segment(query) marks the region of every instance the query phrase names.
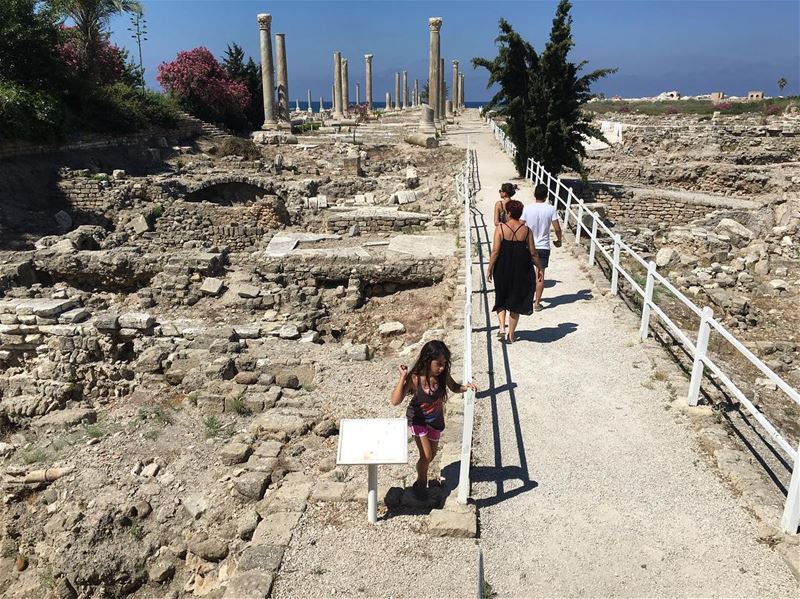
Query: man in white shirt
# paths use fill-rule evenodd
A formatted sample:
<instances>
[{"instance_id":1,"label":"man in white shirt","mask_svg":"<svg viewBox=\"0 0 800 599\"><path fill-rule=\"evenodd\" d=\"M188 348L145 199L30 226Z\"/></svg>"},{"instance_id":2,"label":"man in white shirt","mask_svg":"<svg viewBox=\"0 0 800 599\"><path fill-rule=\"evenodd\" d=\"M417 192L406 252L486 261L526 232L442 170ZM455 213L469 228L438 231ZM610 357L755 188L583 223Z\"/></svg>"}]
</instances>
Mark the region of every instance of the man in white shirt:
<instances>
[{"instance_id":1,"label":"man in white shirt","mask_svg":"<svg viewBox=\"0 0 800 599\"><path fill-rule=\"evenodd\" d=\"M526 224L531 230L542 267L543 274L549 263L550 247L550 229L552 224L556 234L555 247L560 247L562 240L562 232L555 208L547 202L547 187L541 184L534 189L535 203L526 205L523 211L520 221ZM534 311L542 311L541 300L544 288L544 277L537 277L535 297Z\"/></svg>"}]
</instances>

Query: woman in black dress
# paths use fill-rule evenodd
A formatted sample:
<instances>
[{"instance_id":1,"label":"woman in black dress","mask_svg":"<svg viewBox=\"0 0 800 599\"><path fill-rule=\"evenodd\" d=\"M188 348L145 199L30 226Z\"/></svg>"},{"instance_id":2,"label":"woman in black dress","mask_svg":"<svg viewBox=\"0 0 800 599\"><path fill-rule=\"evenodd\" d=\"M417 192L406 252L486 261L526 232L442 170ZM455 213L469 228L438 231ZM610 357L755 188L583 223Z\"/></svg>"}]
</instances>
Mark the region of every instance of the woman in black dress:
<instances>
[{"instance_id":1,"label":"woman in black dress","mask_svg":"<svg viewBox=\"0 0 800 599\"><path fill-rule=\"evenodd\" d=\"M535 288L535 277L543 277L538 254L529 228L519 221L523 210L523 203L511 199L506 205L507 215L506 221L495 228L493 246L487 273L488 281L494 278L495 290L495 304L493 311L498 312L499 328L498 334L501 341L513 343L520 314L530 315L533 311L533 299ZM509 320L508 331L505 326L505 311L509 311ZM536 275L532 268L536 264Z\"/></svg>"}]
</instances>

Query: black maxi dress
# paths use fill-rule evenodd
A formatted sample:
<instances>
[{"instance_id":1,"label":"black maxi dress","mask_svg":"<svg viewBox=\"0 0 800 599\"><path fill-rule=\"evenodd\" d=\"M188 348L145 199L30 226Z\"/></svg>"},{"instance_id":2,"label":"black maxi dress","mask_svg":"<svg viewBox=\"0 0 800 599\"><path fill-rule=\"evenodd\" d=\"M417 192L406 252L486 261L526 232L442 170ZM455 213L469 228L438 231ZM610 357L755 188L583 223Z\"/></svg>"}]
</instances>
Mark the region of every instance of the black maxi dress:
<instances>
[{"instance_id":1,"label":"black maxi dress","mask_svg":"<svg viewBox=\"0 0 800 599\"><path fill-rule=\"evenodd\" d=\"M529 227L523 224L513 231L512 238L508 240L501 238L499 252L493 272L495 288L495 303L493 311L505 310L523 315L531 315L533 311L533 303L535 287L535 276L532 259L528 245ZM501 222L500 227L509 227Z\"/></svg>"}]
</instances>

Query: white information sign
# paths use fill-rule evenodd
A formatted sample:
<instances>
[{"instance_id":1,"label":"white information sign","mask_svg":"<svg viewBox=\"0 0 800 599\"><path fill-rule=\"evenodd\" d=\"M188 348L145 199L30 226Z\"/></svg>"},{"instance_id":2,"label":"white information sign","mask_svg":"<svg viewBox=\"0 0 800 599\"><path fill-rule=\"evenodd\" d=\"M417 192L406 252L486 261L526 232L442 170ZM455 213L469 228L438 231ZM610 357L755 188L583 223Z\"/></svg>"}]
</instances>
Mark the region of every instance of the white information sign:
<instances>
[{"instance_id":1,"label":"white information sign","mask_svg":"<svg viewBox=\"0 0 800 599\"><path fill-rule=\"evenodd\" d=\"M389 419L341 419L339 429L339 440L337 456L337 464L348 465L406 464L408 460L408 430L406 418L391 418Z\"/></svg>"}]
</instances>

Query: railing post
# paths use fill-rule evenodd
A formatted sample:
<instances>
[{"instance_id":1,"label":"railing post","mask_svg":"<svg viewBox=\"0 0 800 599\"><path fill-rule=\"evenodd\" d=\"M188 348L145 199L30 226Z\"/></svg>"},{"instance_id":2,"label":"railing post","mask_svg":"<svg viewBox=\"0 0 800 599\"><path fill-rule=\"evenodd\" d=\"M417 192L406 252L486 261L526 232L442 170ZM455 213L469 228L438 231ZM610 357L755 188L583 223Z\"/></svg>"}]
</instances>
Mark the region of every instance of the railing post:
<instances>
[{"instance_id":1,"label":"railing post","mask_svg":"<svg viewBox=\"0 0 800 599\"><path fill-rule=\"evenodd\" d=\"M800 446L799 444L796 458L794 463L783 514L781 522L781 527L784 532L791 535L795 535L800 525Z\"/></svg>"},{"instance_id":2,"label":"railing post","mask_svg":"<svg viewBox=\"0 0 800 599\"><path fill-rule=\"evenodd\" d=\"M591 233L590 240L589 257L588 262L590 266L594 266L595 262L595 255L597 239L598 220L597 216L593 214Z\"/></svg>"},{"instance_id":3,"label":"railing post","mask_svg":"<svg viewBox=\"0 0 800 599\"><path fill-rule=\"evenodd\" d=\"M576 229L575 241L576 245L580 245L580 242L583 225L583 210L584 206L583 202L579 202L579 206L577 218Z\"/></svg>"},{"instance_id":4,"label":"railing post","mask_svg":"<svg viewBox=\"0 0 800 599\"><path fill-rule=\"evenodd\" d=\"M640 339L643 341L647 339L649 326L649 322L654 284L654 274L656 270L656 266L655 262L651 261L648 263L647 278L644 293L642 312L642 317L640 329Z\"/></svg>"},{"instance_id":5,"label":"railing post","mask_svg":"<svg viewBox=\"0 0 800 599\"><path fill-rule=\"evenodd\" d=\"M618 285L620 261L621 242L621 238L620 234L615 234L613 238L614 242L612 263L611 284L611 295L617 295L618 291Z\"/></svg>"},{"instance_id":6,"label":"railing post","mask_svg":"<svg viewBox=\"0 0 800 599\"><path fill-rule=\"evenodd\" d=\"M569 189L567 192L567 196L565 204L564 225L564 230L568 229L569 217L571 205L572 196Z\"/></svg>"},{"instance_id":7,"label":"railing post","mask_svg":"<svg viewBox=\"0 0 800 599\"><path fill-rule=\"evenodd\" d=\"M698 402L704 368L703 358L705 358L710 335L710 325L709 320L714 317L711 307L705 306L702 311L693 361L693 364L687 401L689 406L696 406Z\"/></svg>"},{"instance_id":8,"label":"railing post","mask_svg":"<svg viewBox=\"0 0 800 599\"><path fill-rule=\"evenodd\" d=\"M558 205L561 200L560 195L560 191L562 187L561 178L559 175L556 179L556 200L554 206L557 210L558 209Z\"/></svg>"}]
</instances>

